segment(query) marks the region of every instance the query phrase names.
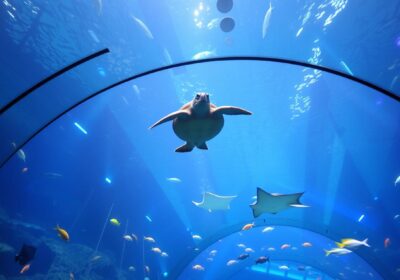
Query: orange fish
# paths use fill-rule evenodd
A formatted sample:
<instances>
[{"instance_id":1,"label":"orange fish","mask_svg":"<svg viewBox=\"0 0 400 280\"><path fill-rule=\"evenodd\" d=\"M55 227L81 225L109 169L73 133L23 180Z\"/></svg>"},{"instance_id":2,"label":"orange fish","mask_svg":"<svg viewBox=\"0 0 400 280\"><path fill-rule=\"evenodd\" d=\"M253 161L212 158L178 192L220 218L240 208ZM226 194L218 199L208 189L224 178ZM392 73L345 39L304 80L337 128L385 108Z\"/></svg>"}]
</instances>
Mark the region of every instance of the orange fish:
<instances>
[{"instance_id":1,"label":"orange fish","mask_svg":"<svg viewBox=\"0 0 400 280\"><path fill-rule=\"evenodd\" d=\"M309 242L305 242L301 245L306 248L308 247L312 247L312 244Z\"/></svg>"},{"instance_id":2,"label":"orange fish","mask_svg":"<svg viewBox=\"0 0 400 280\"><path fill-rule=\"evenodd\" d=\"M289 248L290 248L291 245L289 244L283 244L281 247L282 250Z\"/></svg>"},{"instance_id":3,"label":"orange fish","mask_svg":"<svg viewBox=\"0 0 400 280\"><path fill-rule=\"evenodd\" d=\"M390 238L386 238L384 241L384 247L387 248L389 247L390 243L391 243Z\"/></svg>"},{"instance_id":4,"label":"orange fish","mask_svg":"<svg viewBox=\"0 0 400 280\"><path fill-rule=\"evenodd\" d=\"M55 229L57 231L60 238L66 241L69 241L70 237L69 239L69 235L65 229L63 229L57 225Z\"/></svg>"},{"instance_id":5,"label":"orange fish","mask_svg":"<svg viewBox=\"0 0 400 280\"><path fill-rule=\"evenodd\" d=\"M22 274L27 271L29 270L30 266L30 264L26 264L25 267L24 265L20 272Z\"/></svg>"},{"instance_id":6,"label":"orange fish","mask_svg":"<svg viewBox=\"0 0 400 280\"><path fill-rule=\"evenodd\" d=\"M250 223L252 224L247 224L243 226L242 231L246 230L250 230L252 227L253 229L254 223Z\"/></svg>"}]
</instances>

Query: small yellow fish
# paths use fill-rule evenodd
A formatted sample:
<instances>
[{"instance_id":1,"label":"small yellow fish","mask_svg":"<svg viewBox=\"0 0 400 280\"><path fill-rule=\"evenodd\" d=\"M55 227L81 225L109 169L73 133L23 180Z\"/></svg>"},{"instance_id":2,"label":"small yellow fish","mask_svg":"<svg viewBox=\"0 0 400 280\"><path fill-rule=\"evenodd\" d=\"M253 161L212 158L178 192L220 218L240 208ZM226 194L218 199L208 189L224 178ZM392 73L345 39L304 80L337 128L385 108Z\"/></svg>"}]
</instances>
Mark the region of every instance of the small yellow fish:
<instances>
[{"instance_id":1,"label":"small yellow fish","mask_svg":"<svg viewBox=\"0 0 400 280\"><path fill-rule=\"evenodd\" d=\"M60 227L59 226L58 224L55 229L57 231L60 238L66 241L69 241L70 238L68 232L64 229Z\"/></svg>"},{"instance_id":2,"label":"small yellow fish","mask_svg":"<svg viewBox=\"0 0 400 280\"><path fill-rule=\"evenodd\" d=\"M249 230L254 227L254 223L250 223L252 224L247 224L243 226L242 231Z\"/></svg>"},{"instance_id":3,"label":"small yellow fish","mask_svg":"<svg viewBox=\"0 0 400 280\"><path fill-rule=\"evenodd\" d=\"M110 223L115 226L120 226L121 225L119 221L117 220L119 219L113 218L111 220L110 218Z\"/></svg>"}]
</instances>

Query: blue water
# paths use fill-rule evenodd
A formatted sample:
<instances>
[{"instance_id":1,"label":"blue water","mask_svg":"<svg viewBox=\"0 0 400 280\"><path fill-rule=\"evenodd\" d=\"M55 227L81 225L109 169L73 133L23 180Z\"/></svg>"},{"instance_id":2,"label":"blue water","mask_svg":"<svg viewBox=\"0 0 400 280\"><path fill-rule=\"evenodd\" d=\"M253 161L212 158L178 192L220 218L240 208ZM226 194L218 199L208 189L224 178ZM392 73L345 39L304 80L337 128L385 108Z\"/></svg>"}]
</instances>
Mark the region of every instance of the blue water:
<instances>
[{"instance_id":1,"label":"blue water","mask_svg":"<svg viewBox=\"0 0 400 280\"><path fill-rule=\"evenodd\" d=\"M12 142L18 147L44 125L50 124L23 146L0 170L0 279L70 279L71 275L76 279L332 279L397 279L400 275L400 183L394 184L400 173L400 102L377 91L345 78L310 68L273 62L241 61L209 62L161 71L126 82L92 98L50 122L57 115L99 89L143 71L177 62L211 57L244 55L284 57L329 67L368 80L399 95L397 29L400 10L396 1L363 5L341 1L296 1L271 1L273 7L266 37L262 39L262 24L270 2L257 1L253 5L235 0L231 13L221 13L216 8L215 1L132 1L121 4L99 0L80 3L3 1L1 15L6 52L1 55L1 107L30 86L70 63L104 47L110 48L110 53L70 71L40 88L0 117L2 139L1 158L13 151ZM196 149L184 155L173 151L184 143L174 134L170 122L149 130L151 124L190 101L198 91L207 91L213 104L238 106L251 111L252 115L225 116L225 125L221 133L207 143L208 151ZM255 219L249 206L254 202L257 186L271 193L287 194L305 192L300 201L310 208L291 208L276 214L265 214ZM193 201L200 202L205 192L234 197L229 210L209 211L195 206ZM342 238L367 239L370 247L361 247L344 256L325 256L324 250L332 249ZM13 258L24 242L37 246L37 253L28 271L23 276ZM232 32L222 32L217 22L228 16L236 20ZM57 224L69 232L69 242L60 239L54 229ZM246 251L237 244L253 249L248 259L227 264ZM259 256L269 256L270 263L254 265ZM255 226L246 232L240 229L251 222ZM122 238L127 234L138 238L131 241ZM119 219L119 226L109 223L112 218ZM274 228L271 232L261 232L267 226ZM305 241L313 244L308 249L302 245ZM144 237L152 237L156 243L149 242ZM289 244L291 248L281 249L282 244ZM351 27L354 34L344 32Z\"/></svg>"}]
</instances>

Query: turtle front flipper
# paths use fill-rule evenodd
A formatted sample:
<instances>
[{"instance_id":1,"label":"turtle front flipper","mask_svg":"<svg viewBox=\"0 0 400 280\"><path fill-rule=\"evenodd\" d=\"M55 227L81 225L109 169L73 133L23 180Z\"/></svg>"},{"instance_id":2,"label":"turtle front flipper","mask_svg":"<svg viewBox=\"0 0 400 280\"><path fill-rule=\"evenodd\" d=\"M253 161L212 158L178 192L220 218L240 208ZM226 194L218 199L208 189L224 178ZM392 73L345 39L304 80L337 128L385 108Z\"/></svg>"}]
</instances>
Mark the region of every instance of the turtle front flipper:
<instances>
[{"instance_id":1,"label":"turtle front flipper","mask_svg":"<svg viewBox=\"0 0 400 280\"><path fill-rule=\"evenodd\" d=\"M161 119L155 123L151 126L150 125L149 129L155 128L154 127L159 125L165 122L171 121L175 119L176 118L188 116L190 116L190 114L188 111L182 110L177 111L173 112L166 116Z\"/></svg>"},{"instance_id":2,"label":"turtle front flipper","mask_svg":"<svg viewBox=\"0 0 400 280\"><path fill-rule=\"evenodd\" d=\"M230 106L221 106L214 109L213 109L212 113L214 114L218 114L235 115L251 115L252 113L244 109L238 107Z\"/></svg>"},{"instance_id":3,"label":"turtle front flipper","mask_svg":"<svg viewBox=\"0 0 400 280\"><path fill-rule=\"evenodd\" d=\"M193 150L194 147L195 146L187 142L185 144L179 147L174 151L177 152L189 152Z\"/></svg>"}]
</instances>

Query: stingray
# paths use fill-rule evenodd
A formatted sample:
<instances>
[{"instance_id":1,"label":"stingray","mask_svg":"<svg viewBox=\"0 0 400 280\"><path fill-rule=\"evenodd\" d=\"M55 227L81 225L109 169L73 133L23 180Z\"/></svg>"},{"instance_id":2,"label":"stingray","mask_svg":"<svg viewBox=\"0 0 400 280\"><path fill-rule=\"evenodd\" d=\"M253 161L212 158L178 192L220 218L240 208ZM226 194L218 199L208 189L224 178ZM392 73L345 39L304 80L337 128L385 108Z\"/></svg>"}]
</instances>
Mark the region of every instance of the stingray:
<instances>
[{"instance_id":1,"label":"stingray","mask_svg":"<svg viewBox=\"0 0 400 280\"><path fill-rule=\"evenodd\" d=\"M216 210L229 210L230 208L230 204L233 199L237 197L235 196L222 196L214 194L209 192L205 192L203 195L203 201L199 202L192 201L195 206L205 209L211 212L211 211Z\"/></svg>"},{"instance_id":2,"label":"stingray","mask_svg":"<svg viewBox=\"0 0 400 280\"><path fill-rule=\"evenodd\" d=\"M250 205L253 211L253 216L256 218L265 213L269 213L276 214L291 207L309 207L300 202L300 198L304 192L300 193L288 194L275 194L269 193L260 188L257 188L257 201Z\"/></svg>"}]
</instances>

